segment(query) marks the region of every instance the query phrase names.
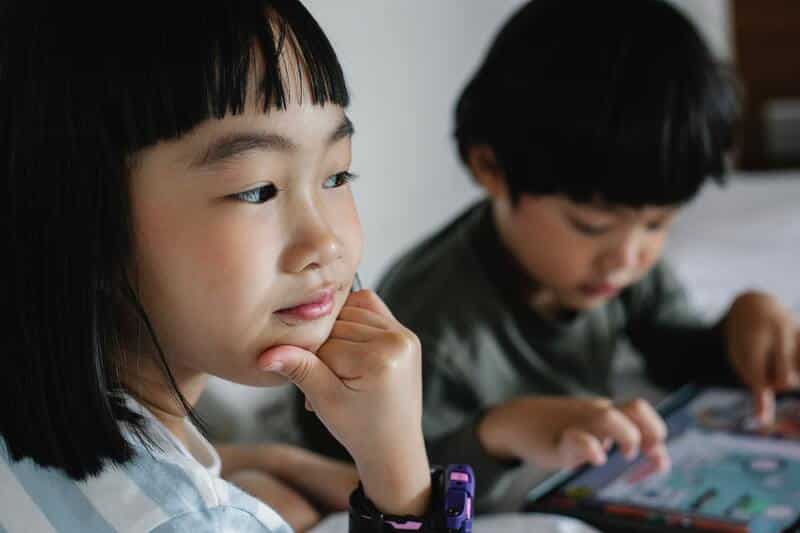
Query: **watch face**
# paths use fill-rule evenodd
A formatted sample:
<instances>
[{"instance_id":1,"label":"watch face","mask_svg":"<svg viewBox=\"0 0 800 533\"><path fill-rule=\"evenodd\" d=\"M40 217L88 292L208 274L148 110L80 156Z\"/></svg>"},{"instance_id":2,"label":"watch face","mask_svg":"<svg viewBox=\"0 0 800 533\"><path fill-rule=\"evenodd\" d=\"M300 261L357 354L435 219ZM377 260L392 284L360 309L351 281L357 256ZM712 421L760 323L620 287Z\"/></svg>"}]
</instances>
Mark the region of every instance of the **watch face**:
<instances>
[{"instance_id":1,"label":"watch face","mask_svg":"<svg viewBox=\"0 0 800 533\"><path fill-rule=\"evenodd\" d=\"M470 532L473 513L473 503L475 482L473 470L467 465L458 464L448 466L444 473L445 496L445 517L448 529L466 533Z\"/></svg>"},{"instance_id":2,"label":"watch face","mask_svg":"<svg viewBox=\"0 0 800 533\"><path fill-rule=\"evenodd\" d=\"M420 530L428 517L436 517L437 522L443 515L445 529L450 532L471 533L472 529L473 508L475 481L473 470L467 464L449 465L444 471L437 469L432 472L433 493L444 496L442 501L434 497L434 502L439 501L445 508L433 509L426 517L396 516L381 513L366 496L361 485L353 493L350 500L351 506L350 512L351 532L374 531L376 520L382 521L384 526L394 531L408 532Z\"/></svg>"}]
</instances>

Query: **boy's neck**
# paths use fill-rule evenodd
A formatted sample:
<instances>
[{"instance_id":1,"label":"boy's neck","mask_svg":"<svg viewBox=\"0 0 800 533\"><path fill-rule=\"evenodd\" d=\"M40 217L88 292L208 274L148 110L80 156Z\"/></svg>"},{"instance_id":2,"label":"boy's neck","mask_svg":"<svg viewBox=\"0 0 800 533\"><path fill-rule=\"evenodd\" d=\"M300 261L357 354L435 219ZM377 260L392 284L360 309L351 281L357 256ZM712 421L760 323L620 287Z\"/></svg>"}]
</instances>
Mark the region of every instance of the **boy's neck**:
<instances>
[{"instance_id":1,"label":"boy's neck","mask_svg":"<svg viewBox=\"0 0 800 533\"><path fill-rule=\"evenodd\" d=\"M506 256L502 261L515 271L517 275L511 277L519 283L515 291L522 296L524 303L544 319L549 320L557 320L563 315L564 311L553 290L540 284L525 268L514 253L514 249L503 230L503 225L494 202L490 200L490 219L501 253Z\"/></svg>"}]
</instances>

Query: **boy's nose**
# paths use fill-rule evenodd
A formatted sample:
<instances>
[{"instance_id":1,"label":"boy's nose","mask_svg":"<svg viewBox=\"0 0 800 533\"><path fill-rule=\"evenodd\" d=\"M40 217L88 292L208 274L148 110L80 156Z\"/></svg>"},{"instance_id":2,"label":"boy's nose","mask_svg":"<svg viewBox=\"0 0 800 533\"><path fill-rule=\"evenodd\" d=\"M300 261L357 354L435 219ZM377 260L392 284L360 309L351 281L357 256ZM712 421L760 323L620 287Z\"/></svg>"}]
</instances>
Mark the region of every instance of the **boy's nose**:
<instances>
[{"instance_id":1,"label":"boy's nose","mask_svg":"<svg viewBox=\"0 0 800 533\"><path fill-rule=\"evenodd\" d=\"M629 237L619 242L604 255L603 260L603 269L611 272L633 268L637 265L641 254L641 246L639 240L634 235Z\"/></svg>"}]
</instances>

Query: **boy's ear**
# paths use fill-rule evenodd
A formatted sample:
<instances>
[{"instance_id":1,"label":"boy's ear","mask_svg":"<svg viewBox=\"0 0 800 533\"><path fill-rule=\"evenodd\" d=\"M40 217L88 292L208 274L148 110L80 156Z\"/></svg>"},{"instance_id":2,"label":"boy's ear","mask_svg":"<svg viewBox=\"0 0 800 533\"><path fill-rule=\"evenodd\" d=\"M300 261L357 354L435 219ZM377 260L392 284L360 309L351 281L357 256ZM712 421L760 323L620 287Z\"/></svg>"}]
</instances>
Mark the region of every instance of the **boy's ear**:
<instances>
[{"instance_id":1,"label":"boy's ear","mask_svg":"<svg viewBox=\"0 0 800 533\"><path fill-rule=\"evenodd\" d=\"M477 182L485 189L490 196L494 198L506 194L506 185L504 173L497 161L494 150L488 145L483 144L469 146L467 154L467 162L470 169Z\"/></svg>"}]
</instances>

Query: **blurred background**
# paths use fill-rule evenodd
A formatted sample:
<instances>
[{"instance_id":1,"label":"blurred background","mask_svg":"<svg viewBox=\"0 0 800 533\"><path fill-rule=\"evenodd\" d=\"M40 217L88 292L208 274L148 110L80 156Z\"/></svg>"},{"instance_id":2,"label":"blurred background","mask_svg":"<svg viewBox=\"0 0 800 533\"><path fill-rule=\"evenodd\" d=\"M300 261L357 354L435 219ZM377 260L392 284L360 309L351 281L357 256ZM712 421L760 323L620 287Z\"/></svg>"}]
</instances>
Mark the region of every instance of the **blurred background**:
<instances>
[{"instance_id":1,"label":"blurred background","mask_svg":"<svg viewBox=\"0 0 800 533\"><path fill-rule=\"evenodd\" d=\"M523 0L304 0L332 41L345 70L353 101L348 112L355 125L353 171L361 176L354 186L365 235L365 252L360 275L367 286L374 286L391 259L453 217L481 195L458 160L451 134L453 105L465 81L476 68L499 26ZM696 22L719 60L733 68L741 81L745 105L739 143L729 184L725 187L710 186L684 212L669 240L667 253L700 306L710 317L722 312L735 294L747 288L761 288L776 293L788 306L800 311L800 278L796 264L800 242L800 170L800 123L800 1L790 0L672 0ZM267 391L213 381L201 406L217 436L239 440L294 439L286 398L288 388Z\"/></svg>"}]
</instances>

